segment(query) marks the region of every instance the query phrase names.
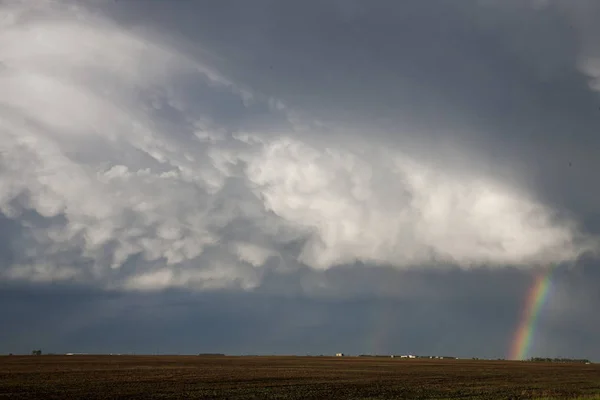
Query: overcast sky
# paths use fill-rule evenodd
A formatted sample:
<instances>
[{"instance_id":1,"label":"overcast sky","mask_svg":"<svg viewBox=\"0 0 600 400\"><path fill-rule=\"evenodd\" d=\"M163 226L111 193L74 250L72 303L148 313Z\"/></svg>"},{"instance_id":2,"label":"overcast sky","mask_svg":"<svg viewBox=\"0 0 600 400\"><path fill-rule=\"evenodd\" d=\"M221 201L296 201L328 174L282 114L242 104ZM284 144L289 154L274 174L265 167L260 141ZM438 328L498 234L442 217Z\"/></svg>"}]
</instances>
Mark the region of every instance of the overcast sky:
<instances>
[{"instance_id":1,"label":"overcast sky","mask_svg":"<svg viewBox=\"0 0 600 400\"><path fill-rule=\"evenodd\" d=\"M549 297L541 312L530 355L599 358L600 244L600 156L600 3L593 0L564 1L514 0L445 1L273 0L197 0L37 1L5 0L0 3L0 318L0 352L29 352L34 348L58 352L225 353L250 354L412 353L488 357L507 356L535 275L541 269L556 268Z\"/></svg>"}]
</instances>

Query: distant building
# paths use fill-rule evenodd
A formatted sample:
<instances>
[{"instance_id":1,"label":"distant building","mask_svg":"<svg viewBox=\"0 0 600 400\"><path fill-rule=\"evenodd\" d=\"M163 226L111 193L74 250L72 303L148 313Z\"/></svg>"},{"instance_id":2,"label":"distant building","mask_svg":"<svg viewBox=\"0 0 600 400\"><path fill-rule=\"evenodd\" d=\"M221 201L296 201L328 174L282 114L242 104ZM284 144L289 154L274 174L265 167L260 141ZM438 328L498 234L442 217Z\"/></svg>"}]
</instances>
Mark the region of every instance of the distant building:
<instances>
[{"instance_id":1,"label":"distant building","mask_svg":"<svg viewBox=\"0 0 600 400\"><path fill-rule=\"evenodd\" d=\"M342 357L345 355L342 353L336 353L336 357Z\"/></svg>"}]
</instances>

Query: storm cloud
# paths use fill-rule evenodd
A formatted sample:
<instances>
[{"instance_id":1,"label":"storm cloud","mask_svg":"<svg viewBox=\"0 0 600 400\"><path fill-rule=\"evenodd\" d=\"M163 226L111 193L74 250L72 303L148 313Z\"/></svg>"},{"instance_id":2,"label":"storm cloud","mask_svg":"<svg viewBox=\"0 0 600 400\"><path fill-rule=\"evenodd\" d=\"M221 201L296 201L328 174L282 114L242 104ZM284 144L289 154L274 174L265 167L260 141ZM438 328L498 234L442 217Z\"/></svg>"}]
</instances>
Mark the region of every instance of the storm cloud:
<instances>
[{"instance_id":1,"label":"storm cloud","mask_svg":"<svg viewBox=\"0 0 600 400\"><path fill-rule=\"evenodd\" d=\"M540 342L546 352L572 348L566 317L575 306L584 314L596 288L568 280L580 273L594 277L598 245L600 192L595 184L600 144L600 63L594 2L504 1L432 2L353 1L257 2L61 1L26 2L14 0L0 5L0 279L18 291L56 284L90 288L101 297L120 292L124 299L163 297L157 290L178 290L190 296L215 296L204 312L213 315L223 304L276 301L294 295L286 304L292 315L323 307L315 326L342 309L394 309L457 321L487 320L479 334L497 335L494 355L502 352L515 323L532 271L557 265L564 273L547 321L548 333ZM359 339L369 335L357 331L348 341L359 352ZM495 282L501 283L491 300L482 288ZM322 349L336 335L327 323L323 335L332 335L316 348ZM569 293L579 287L591 296L575 298ZM444 319L466 343L460 325ZM250 325L230 313L228 324ZM344 305L322 306L324 298ZM392 341L373 351L387 351ZM434 329L423 322L421 332ZM464 354L478 352L458 346ZM585 332L599 332L595 324Z\"/></svg>"}]
</instances>

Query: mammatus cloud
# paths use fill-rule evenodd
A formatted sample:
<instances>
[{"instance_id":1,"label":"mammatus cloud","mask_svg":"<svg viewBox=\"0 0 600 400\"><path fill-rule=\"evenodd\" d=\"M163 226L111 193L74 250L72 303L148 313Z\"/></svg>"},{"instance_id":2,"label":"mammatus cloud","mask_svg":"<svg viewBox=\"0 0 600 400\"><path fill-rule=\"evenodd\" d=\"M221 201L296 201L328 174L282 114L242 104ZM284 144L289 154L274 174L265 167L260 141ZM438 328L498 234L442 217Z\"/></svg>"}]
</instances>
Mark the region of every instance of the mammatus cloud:
<instances>
[{"instance_id":1,"label":"mammatus cloud","mask_svg":"<svg viewBox=\"0 0 600 400\"><path fill-rule=\"evenodd\" d=\"M170 46L160 33L149 30L126 30L101 15L65 2L15 2L0 6L0 212L20 225L11 250L11 262L1 266L1 278L40 281L71 280L109 287L146 290L178 286L200 289L229 287L256 288L266 270L284 271L305 266L321 270L358 261L404 269L456 265L464 268L515 266L521 267L574 260L594 242L578 232L577 221L560 218L524 188L483 171L436 163L434 147L427 155L400 146L412 138L398 127L402 140L394 144L376 133L342 129L334 120L321 125L292 111L280 100L268 98L230 80L211 67L210 56L200 60ZM469 148L458 148L461 157L471 157Z\"/></svg>"}]
</instances>

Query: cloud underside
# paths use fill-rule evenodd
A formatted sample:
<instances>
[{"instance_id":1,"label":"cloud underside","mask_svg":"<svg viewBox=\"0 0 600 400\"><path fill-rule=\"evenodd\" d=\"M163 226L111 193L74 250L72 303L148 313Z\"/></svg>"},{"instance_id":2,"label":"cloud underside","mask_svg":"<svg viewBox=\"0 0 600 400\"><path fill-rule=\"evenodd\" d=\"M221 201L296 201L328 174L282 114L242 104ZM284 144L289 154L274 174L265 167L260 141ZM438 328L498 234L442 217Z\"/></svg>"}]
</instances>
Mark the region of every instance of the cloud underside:
<instances>
[{"instance_id":1,"label":"cloud underside","mask_svg":"<svg viewBox=\"0 0 600 400\"><path fill-rule=\"evenodd\" d=\"M447 148L410 146L422 135L398 124L393 135L349 127L341 121L319 121L275 98L232 81L210 64L211 54L204 59L167 44L159 32L146 29L127 30L80 7L48 2L31 9L16 1L0 7L0 207L2 225L13 228L0 270L1 279L39 281L65 280L89 283L105 288L141 290L180 287L199 289L237 287L248 290L259 287L266 273L284 274L303 268L326 270L351 264L390 266L402 270L425 268L534 267L573 261L583 252L594 248L595 241L579 232L577 220L560 215L525 186L500 177L467 145L456 143L449 158ZM596 70L592 58L584 64L592 77Z\"/></svg>"}]
</instances>

